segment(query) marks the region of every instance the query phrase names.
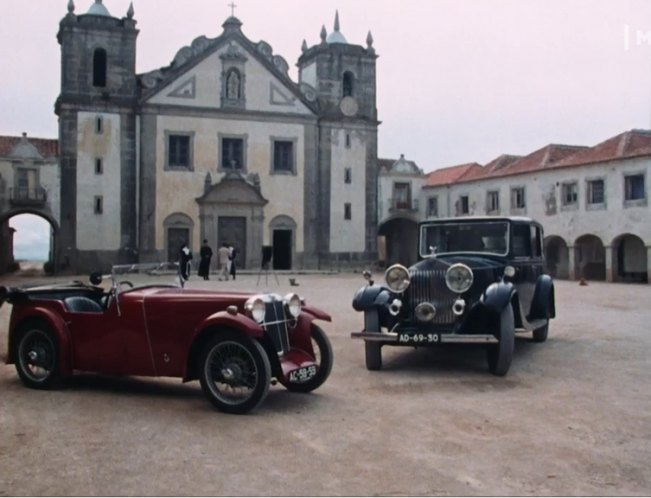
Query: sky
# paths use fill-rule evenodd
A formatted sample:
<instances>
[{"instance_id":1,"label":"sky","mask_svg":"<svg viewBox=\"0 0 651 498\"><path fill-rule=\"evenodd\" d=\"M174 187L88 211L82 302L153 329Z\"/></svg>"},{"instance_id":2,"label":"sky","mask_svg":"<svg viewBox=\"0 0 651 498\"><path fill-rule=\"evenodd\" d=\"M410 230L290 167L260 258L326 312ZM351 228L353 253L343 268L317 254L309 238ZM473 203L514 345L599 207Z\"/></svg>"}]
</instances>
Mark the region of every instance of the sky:
<instances>
[{"instance_id":1,"label":"sky","mask_svg":"<svg viewBox=\"0 0 651 498\"><path fill-rule=\"evenodd\" d=\"M346 0L133 0L138 30L137 73L144 73L170 64L178 50L203 34L210 39L219 36L233 4L245 35L254 42L264 40L290 64L290 76L297 82L296 64L304 38L309 46L319 43L322 25L330 34L338 9L341 31L349 43L365 46L367 34L371 30L377 55L377 107L380 122L378 157L397 159L402 153L426 172L444 167L471 162L485 164L502 154L528 154L550 143L593 145L632 128L651 129L651 0ZM0 0L0 59L4 75L0 84L0 135L58 138L54 104L60 88L60 48L56 39L59 21L66 15L68 0ZM124 17L132 0L103 0L113 17ZM77 14L86 13L94 0L74 0Z\"/></svg>"}]
</instances>

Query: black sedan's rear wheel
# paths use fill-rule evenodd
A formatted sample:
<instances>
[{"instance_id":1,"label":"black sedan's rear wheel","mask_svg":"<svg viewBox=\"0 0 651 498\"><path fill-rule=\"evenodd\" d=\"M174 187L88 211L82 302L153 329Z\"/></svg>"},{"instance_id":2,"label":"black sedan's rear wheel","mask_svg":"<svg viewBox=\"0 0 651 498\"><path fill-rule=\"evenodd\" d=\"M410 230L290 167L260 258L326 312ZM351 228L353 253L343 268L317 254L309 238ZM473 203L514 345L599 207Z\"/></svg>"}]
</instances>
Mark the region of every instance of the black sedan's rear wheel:
<instances>
[{"instance_id":1,"label":"black sedan's rear wheel","mask_svg":"<svg viewBox=\"0 0 651 498\"><path fill-rule=\"evenodd\" d=\"M59 351L56 337L50 326L42 320L31 320L22 326L18 332L15 353L15 367L22 382L29 387L39 389L46 389L52 387L59 379Z\"/></svg>"},{"instance_id":2,"label":"black sedan's rear wheel","mask_svg":"<svg viewBox=\"0 0 651 498\"><path fill-rule=\"evenodd\" d=\"M316 325L312 323L311 330L311 339L312 345L315 355L315 361L318 365L318 369L316 375L307 381L303 382L283 382L283 384L288 390L296 392L310 392L316 389L326 381L332 369L333 359L333 354L331 344L324 331Z\"/></svg>"},{"instance_id":3,"label":"black sedan's rear wheel","mask_svg":"<svg viewBox=\"0 0 651 498\"><path fill-rule=\"evenodd\" d=\"M499 319L498 344L489 345L487 351L487 356L490 372L497 376L505 376L511 365L513 356L515 339L514 320L513 308L510 302L501 313Z\"/></svg>"},{"instance_id":4,"label":"black sedan's rear wheel","mask_svg":"<svg viewBox=\"0 0 651 498\"><path fill-rule=\"evenodd\" d=\"M199 378L203 391L214 406L227 413L242 414L255 409L264 399L268 393L271 375L271 370L269 360L262 346L252 338L233 332L219 333L209 341L201 355L200 372Z\"/></svg>"},{"instance_id":5,"label":"black sedan's rear wheel","mask_svg":"<svg viewBox=\"0 0 651 498\"><path fill-rule=\"evenodd\" d=\"M548 336L549 324L549 319L547 319L545 325L536 329L533 330L533 341L536 342L541 343L546 341Z\"/></svg>"}]
</instances>

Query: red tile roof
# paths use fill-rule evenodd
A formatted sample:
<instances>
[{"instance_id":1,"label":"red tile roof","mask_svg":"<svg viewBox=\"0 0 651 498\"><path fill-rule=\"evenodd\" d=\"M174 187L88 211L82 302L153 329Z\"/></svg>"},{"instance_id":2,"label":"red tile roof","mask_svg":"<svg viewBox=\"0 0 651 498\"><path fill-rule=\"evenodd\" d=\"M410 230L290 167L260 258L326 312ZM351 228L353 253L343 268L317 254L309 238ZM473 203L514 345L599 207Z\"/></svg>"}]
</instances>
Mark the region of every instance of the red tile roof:
<instances>
[{"instance_id":1,"label":"red tile roof","mask_svg":"<svg viewBox=\"0 0 651 498\"><path fill-rule=\"evenodd\" d=\"M620 159L651 155L651 130L640 130L634 129L611 138L593 147L582 150L555 163L552 167L557 168L599 163Z\"/></svg>"},{"instance_id":2,"label":"red tile roof","mask_svg":"<svg viewBox=\"0 0 651 498\"><path fill-rule=\"evenodd\" d=\"M35 147L44 158L55 157L58 155L58 140L54 139L35 138L24 136L25 139ZM10 155L15 145L23 139L23 137L7 136L0 136L0 157L6 157Z\"/></svg>"},{"instance_id":3,"label":"red tile roof","mask_svg":"<svg viewBox=\"0 0 651 498\"><path fill-rule=\"evenodd\" d=\"M444 168L433 171L427 175L426 187L447 185L461 181L466 175L476 171L482 171L483 167L479 164L475 162Z\"/></svg>"}]
</instances>

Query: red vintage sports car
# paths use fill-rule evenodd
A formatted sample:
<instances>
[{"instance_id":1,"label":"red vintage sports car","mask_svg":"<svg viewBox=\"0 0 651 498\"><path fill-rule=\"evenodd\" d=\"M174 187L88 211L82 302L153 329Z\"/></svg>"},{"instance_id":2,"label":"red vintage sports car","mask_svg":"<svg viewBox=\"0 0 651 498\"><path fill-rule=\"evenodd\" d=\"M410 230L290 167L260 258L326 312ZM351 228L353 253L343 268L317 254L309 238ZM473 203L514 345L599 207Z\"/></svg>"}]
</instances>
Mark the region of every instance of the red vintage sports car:
<instances>
[{"instance_id":1,"label":"red vintage sports car","mask_svg":"<svg viewBox=\"0 0 651 498\"><path fill-rule=\"evenodd\" d=\"M38 389L50 388L63 378L79 371L116 375L179 377L185 382L198 379L206 396L220 410L230 413L245 413L257 407L266 397L270 385L279 382L290 391L309 392L319 387L331 373L333 354L329 339L314 320L332 321L328 314L305 303L298 295L257 294L186 288L170 264L119 265L112 269L110 289L101 287L103 275L93 273L90 286L77 281L69 284L21 288L0 287L0 307L5 300L13 305L9 326L7 363L15 365L19 377L26 386ZM162 278L177 281L172 285L160 282Z\"/></svg>"}]
</instances>

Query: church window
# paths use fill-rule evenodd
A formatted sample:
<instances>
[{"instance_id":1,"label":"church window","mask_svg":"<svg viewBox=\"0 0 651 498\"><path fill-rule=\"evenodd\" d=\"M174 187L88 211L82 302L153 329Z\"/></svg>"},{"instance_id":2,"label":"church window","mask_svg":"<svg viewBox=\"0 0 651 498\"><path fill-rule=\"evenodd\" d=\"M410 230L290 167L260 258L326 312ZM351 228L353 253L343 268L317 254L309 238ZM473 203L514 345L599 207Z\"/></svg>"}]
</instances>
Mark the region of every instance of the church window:
<instances>
[{"instance_id":1,"label":"church window","mask_svg":"<svg viewBox=\"0 0 651 498\"><path fill-rule=\"evenodd\" d=\"M103 159L101 158L96 158L95 161L95 174L100 175L104 174L103 173Z\"/></svg>"},{"instance_id":2,"label":"church window","mask_svg":"<svg viewBox=\"0 0 651 498\"><path fill-rule=\"evenodd\" d=\"M346 148L350 148L351 146L351 138L349 133L346 133L345 140L345 144Z\"/></svg>"},{"instance_id":3,"label":"church window","mask_svg":"<svg viewBox=\"0 0 651 498\"><path fill-rule=\"evenodd\" d=\"M273 166L272 171L275 173L294 173L294 144L292 141L280 140L274 140L273 145Z\"/></svg>"},{"instance_id":4,"label":"church window","mask_svg":"<svg viewBox=\"0 0 651 498\"><path fill-rule=\"evenodd\" d=\"M351 220L352 218L352 207L351 203L345 203L344 206L344 219L347 220Z\"/></svg>"},{"instance_id":5,"label":"church window","mask_svg":"<svg viewBox=\"0 0 651 498\"><path fill-rule=\"evenodd\" d=\"M94 52L93 57L93 87L105 87L107 79L107 53L105 49L101 48L97 48Z\"/></svg>"},{"instance_id":6,"label":"church window","mask_svg":"<svg viewBox=\"0 0 651 498\"><path fill-rule=\"evenodd\" d=\"M221 167L226 170L244 170L243 151L243 140L239 138L223 138L221 146Z\"/></svg>"},{"instance_id":7,"label":"church window","mask_svg":"<svg viewBox=\"0 0 651 498\"><path fill-rule=\"evenodd\" d=\"M103 119L101 116L97 116L95 122L95 130L96 134L102 134L103 132Z\"/></svg>"},{"instance_id":8,"label":"church window","mask_svg":"<svg viewBox=\"0 0 651 498\"><path fill-rule=\"evenodd\" d=\"M226 98L228 99L237 100L241 98L241 78L238 69L232 69L227 73L226 82Z\"/></svg>"},{"instance_id":9,"label":"church window","mask_svg":"<svg viewBox=\"0 0 651 498\"><path fill-rule=\"evenodd\" d=\"M345 168L344 173L344 180L346 184L351 184L352 182L352 169L350 168Z\"/></svg>"},{"instance_id":10,"label":"church window","mask_svg":"<svg viewBox=\"0 0 651 498\"><path fill-rule=\"evenodd\" d=\"M192 138L190 134L167 134L167 168L172 169L181 169L192 170Z\"/></svg>"},{"instance_id":11,"label":"church window","mask_svg":"<svg viewBox=\"0 0 651 498\"><path fill-rule=\"evenodd\" d=\"M102 214L103 212L103 197L101 196L95 196L94 199L94 213L97 214Z\"/></svg>"},{"instance_id":12,"label":"church window","mask_svg":"<svg viewBox=\"0 0 651 498\"><path fill-rule=\"evenodd\" d=\"M343 75L343 97L349 96L353 96L354 92L354 76L352 72L346 71Z\"/></svg>"}]
</instances>

